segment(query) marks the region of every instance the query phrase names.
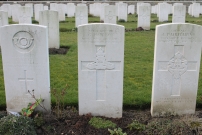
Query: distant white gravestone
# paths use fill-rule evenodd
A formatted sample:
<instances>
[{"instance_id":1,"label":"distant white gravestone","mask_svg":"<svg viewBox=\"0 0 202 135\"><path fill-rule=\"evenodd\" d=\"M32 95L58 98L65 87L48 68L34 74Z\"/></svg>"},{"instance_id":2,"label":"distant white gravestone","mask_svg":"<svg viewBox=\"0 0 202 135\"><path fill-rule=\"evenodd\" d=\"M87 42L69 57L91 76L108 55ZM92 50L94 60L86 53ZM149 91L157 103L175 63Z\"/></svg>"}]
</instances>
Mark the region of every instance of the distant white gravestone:
<instances>
[{"instance_id":1,"label":"distant white gravestone","mask_svg":"<svg viewBox=\"0 0 202 135\"><path fill-rule=\"evenodd\" d=\"M138 24L137 22L138 26L136 27L141 27L146 30L150 30L150 25L151 11L151 6L149 5L150 6L146 5L140 5L138 9L138 14L139 12L138 17Z\"/></svg>"},{"instance_id":2,"label":"distant white gravestone","mask_svg":"<svg viewBox=\"0 0 202 135\"><path fill-rule=\"evenodd\" d=\"M78 27L80 25L89 23L88 22L88 7L86 6L76 6L75 17L75 27Z\"/></svg>"},{"instance_id":3,"label":"distant white gravestone","mask_svg":"<svg viewBox=\"0 0 202 135\"><path fill-rule=\"evenodd\" d=\"M3 66L5 89L6 95L6 99L7 111L11 111L20 112L22 108L27 107L28 103L32 103L35 102L34 98L27 92L34 90L34 94L37 99L41 98L44 99L43 104L48 111L52 110L51 109L50 100L50 82L49 67L48 40L47 27L43 26L28 24L22 25L10 25L4 26L0 28L0 41L2 52ZM38 110L46 111L39 107Z\"/></svg>"},{"instance_id":4,"label":"distant white gravestone","mask_svg":"<svg viewBox=\"0 0 202 135\"><path fill-rule=\"evenodd\" d=\"M31 11L31 7L22 6L18 8L18 16L19 24L25 23L28 24L32 24L31 14L32 12Z\"/></svg>"},{"instance_id":5,"label":"distant white gravestone","mask_svg":"<svg viewBox=\"0 0 202 135\"><path fill-rule=\"evenodd\" d=\"M79 114L81 115L85 114L90 113L95 116L102 116L109 117L118 118L122 117L123 89L123 75L124 53L124 34L125 30L124 26L117 25L111 24L89 24L85 25L78 26L78 58L79 92Z\"/></svg>"},{"instance_id":6,"label":"distant white gravestone","mask_svg":"<svg viewBox=\"0 0 202 135\"><path fill-rule=\"evenodd\" d=\"M184 5L176 5L174 6L173 7L173 12L172 19L172 23L185 23L186 13L186 6Z\"/></svg>"},{"instance_id":7,"label":"distant white gravestone","mask_svg":"<svg viewBox=\"0 0 202 135\"><path fill-rule=\"evenodd\" d=\"M56 11L51 10L48 10L44 11L40 11L39 14L39 25L43 25L48 27L48 36L49 44L49 48L55 48L59 49L60 48L60 44L59 29L59 25L58 12Z\"/></svg>"},{"instance_id":8,"label":"distant white gravestone","mask_svg":"<svg viewBox=\"0 0 202 135\"><path fill-rule=\"evenodd\" d=\"M26 3L25 6L27 7L31 7L31 17L33 17L33 3Z\"/></svg>"},{"instance_id":9,"label":"distant white gravestone","mask_svg":"<svg viewBox=\"0 0 202 135\"><path fill-rule=\"evenodd\" d=\"M200 66L201 51L202 43L201 33L202 31L202 26L197 25L193 24L187 24L184 23L180 24L167 24L159 25L156 27L154 61L153 78L152 96L151 107L151 112L152 116L159 116L169 114L169 113L174 114L182 115L183 114L194 114L195 112L197 91L198 87L198 82Z\"/></svg>"},{"instance_id":10,"label":"distant white gravestone","mask_svg":"<svg viewBox=\"0 0 202 135\"><path fill-rule=\"evenodd\" d=\"M45 10L42 8L44 8L43 4L34 4L34 8L35 20L39 21L39 12Z\"/></svg>"},{"instance_id":11,"label":"distant white gravestone","mask_svg":"<svg viewBox=\"0 0 202 135\"><path fill-rule=\"evenodd\" d=\"M74 17L75 11L75 4L73 3L68 3L67 6L67 16L70 17Z\"/></svg>"},{"instance_id":12,"label":"distant white gravestone","mask_svg":"<svg viewBox=\"0 0 202 135\"><path fill-rule=\"evenodd\" d=\"M8 12L2 11L0 11L0 26L8 25Z\"/></svg>"},{"instance_id":13,"label":"distant white gravestone","mask_svg":"<svg viewBox=\"0 0 202 135\"><path fill-rule=\"evenodd\" d=\"M135 12L135 5L129 5L128 8L128 14L134 14Z\"/></svg>"},{"instance_id":14,"label":"distant white gravestone","mask_svg":"<svg viewBox=\"0 0 202 135\"><path fill-rule=\"evenodd\" d=\"M159 3L158 5L159 7L158 12L159 22L161 22L168 21L168 17L169 11L168 4L166 3Z\"/></svg>"},{"instance_id":15,"label":"distant white gravestone","mask_svg":"<svg viewBox=\"0 0 202 135\"><path fill-rule=\"evenodd\" d=\"M116 11L116 6L114 5L107 5L109 6L105 6L104 11L104 23L107 23L116 24L117 20Z\"/></svg>"},{"instance_id":16,"label":"distant white gravestone","mask_svg":"<svg viewBox=\"0 0 202 135\"><path fill-rule=\"evenodd\" d=\"M126 3L119 3L118 6L118 20L123 20L127 22L127 14L128 16L127 11L127 7L128 7Z\"/></svg>"},{"instance_id":17,"label":"distant white gravestone","mask_svg":"<svg viewBox=\"0 0 202 135\"><path fill-rule=\"evenodd\" d=\"M8 12L8 16L10 19L12 14L11 5L9 4L2 4L1 9L2 10L6 12Z\"/></svg>"}]
</instances>

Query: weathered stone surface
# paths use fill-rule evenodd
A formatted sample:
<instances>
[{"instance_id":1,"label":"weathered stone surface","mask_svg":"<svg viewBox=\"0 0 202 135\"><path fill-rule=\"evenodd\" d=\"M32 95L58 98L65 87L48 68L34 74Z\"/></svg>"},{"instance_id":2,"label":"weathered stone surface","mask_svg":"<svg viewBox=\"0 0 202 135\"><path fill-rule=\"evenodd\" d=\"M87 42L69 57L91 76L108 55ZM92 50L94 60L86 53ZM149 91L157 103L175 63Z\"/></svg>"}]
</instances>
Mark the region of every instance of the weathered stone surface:
<instances>
[{"instance_id":1,"label":"weathered stone surface","mask_svg":"<svg viewBox=\"0 0 202 135\"><path fill-rule=\"evenodd\" d=\"M49 66L48 43L48 32L46 27L37 25L27 24L21 25L10 25L4 26L0 28L0 41L2 52L3 66L5 89L6 95L6 99L7 111L20 112L22 108L26 108L29 102L33 103L35 101L28 91L29 89L32 92L34 89L34 94L37 99L41 98L45 100L43 103L46 109L49 111L51 110L50 99L50 83ZM46 111L39 107L38 109L42 111Z\"/></svg>"},{"instance_id":2,"label":"weathered stone surface","mask_svg":"<svg viewBox=\"0 0 202 135\"><path fill-rule=\"evenodd\" d=\"M107 5L109 6L105 6L104 15L105 13L104 18L104 23L109 23L116 24L117 20L116 11L116 6L112 5Z\"/></svg>"},{"instance_id":3,"label":"weathered stone surface","mask_svg":"<svg viewBox=\"0 0 202 135\"><path fill-rule=\"evenodd\" d=\"M127 23L127 6L129 6L125 3L119 3L118 6L118 20L125 20Z\"/></svg>"},{"instance_id":4,"label":"weathered stone surface","mask_svg":"<svg viewBox=\"0 0 202 135\"><path fill-rule=\"evenodd\" d=\"M39 12L45 10L42 8L44 8L43 4L34 4L34 8L35 20L39 21Z\"/></svg>"},{"instance_id":5,"label":"weathered stone surface","mask_svg":"<svg viewBox=\"0 0 202 135\"><path fill-rule=\"evenodd\" d=\"M43 25L48 27L48 34L49 48L55 48L59 49L60 47L60 42L59 31L59 27L58 12L56 11L51 10L47 10L45 11L40 11L39 14L39 25Z\"/></svg>"},{"instance_id":6,"label":"weathered stone surface","mask_svg":"<svg viewBox=\"0 0 202 135\"><path fill-rule=\"evenodd\" d=\"M176 114L180 115L185 114L194 114L195 112L197 91L198 87L198 82L200 66L201 51L202 43L201 33L202 31L202 26L191 24L187 24L183 23L181 24L167 24L159 25L156 27L154 59L153 80L152 93L151 112L152 116L157 116L169 114Z\"/></svg>"},{"instance_id":7,"label":"weathered stone surface","mask_svg":"<svg viewBox=\"0 0 202 135\"><path fill-rule=\"evenodd\" d=\"M25 23L24 24L26 23L27 24L32 24L31 13L31 7L22 6L18 8L18 12L19 12L18 16L19 24Z\"/></svg>"},{"instance_id":8,"label":"weathered stone surface","mask_svg":"<svg viewBox=\"0 0 202 135\"><path fill-rule=\"evenodd\" d=\"M2 11L0 11L0 26L8 25L8 12Z\"/></svg>"},{"instance_id":9,"label":"weathered stone surface","mask_svg":"<svg viewBox=\"0 0 202 135\"><path fill-rule=\"evenodd\" d=\"M122 117L123 91L123 75L124 53L124 35L125 29L123 26L111 24L90 24L86 25L82 25L78 27L78 62L79 84L79 114L81 115L90 113L95 116L102 116L109 117L118 118Z\"/></svg>"},{"instance_id":10,"label":"weathered stone surface","mask_svg":"<svg viewBox=\"0 0 202 135\"><path fill-rule=\"evenodd\" d=\"M173 9L172 23L185 23L186 13L186 6L184 5L174 5L173 8Z\"/></svg>"},{"instance_id":11,"label":"weathered stone surface","mask_svg":"<svg viewBox=\"0 0 202 135\"><path fill-rule=\"evenodd\" d=\"M89 23L88 22L88 10L87 6L76 6L75 17L75 21L76 19L75 23L75 27L78 27L80 25Z\"/></svg>"},{"instance_id":12,"label":"weathered stone surface","mask_svg":"<svg viewBox=\"0 0 202 135\"><path fill-rule=\"evenodd\" d=\"M151 6L144 5L140 5L139 7L139 11L137 12L139 12L138 17L138 26L136 27L141 27L145 30L150 30L150 25L151 11Z\"/></svg>"}]
</instances>

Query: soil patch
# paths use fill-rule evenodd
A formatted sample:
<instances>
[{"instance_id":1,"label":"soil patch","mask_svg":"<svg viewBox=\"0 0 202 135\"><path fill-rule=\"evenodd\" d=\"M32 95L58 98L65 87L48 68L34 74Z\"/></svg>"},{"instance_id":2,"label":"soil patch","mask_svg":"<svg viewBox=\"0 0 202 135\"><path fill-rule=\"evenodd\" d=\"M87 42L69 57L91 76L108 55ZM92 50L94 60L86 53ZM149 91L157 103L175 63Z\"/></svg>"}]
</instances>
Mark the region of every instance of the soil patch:
<instances>
[{"instance_id":1,"label":"soil patch","mask_svg":"<svg viewBox=\"0 0 202 135\"><path fill-rule=\"evenodd\" d=\"M49 54L56 55L54 54L59 54L64 55L68 52L69 48L70 47L60 47L59 49L53 48L49 48Z\"/></svg>"},{"instance_id":2,"label":"soil patch","mask_svg":"<svg viewBox=\"0 0 202 135\"><path fill-rule=\"evenodd\" d=\"M200 118L202 115L202 111L197 111L195 115L177 116L167 115L169 116L164 117L152 118L150 114L150 110L124 110L122 118L110 118L100 117L106 120L109 120L115 123L117 128L120 127L123 133L127 133L127 135L157 135L168 134L189 135L200 134L202 130L201 131L200 124ZM77 109L66 109L59 118L54 115L48 115L44 116L44 124L37 128L37 134L44 135L99 135L110 135L108 128L104 129L96 129L88 123L93 116L90 114L79 116ZM132 127L128 125L132 123ZM195 123L194 127L192 123ZM115 129L109 128L113 130Z\"/></svg>"}]
</instances>

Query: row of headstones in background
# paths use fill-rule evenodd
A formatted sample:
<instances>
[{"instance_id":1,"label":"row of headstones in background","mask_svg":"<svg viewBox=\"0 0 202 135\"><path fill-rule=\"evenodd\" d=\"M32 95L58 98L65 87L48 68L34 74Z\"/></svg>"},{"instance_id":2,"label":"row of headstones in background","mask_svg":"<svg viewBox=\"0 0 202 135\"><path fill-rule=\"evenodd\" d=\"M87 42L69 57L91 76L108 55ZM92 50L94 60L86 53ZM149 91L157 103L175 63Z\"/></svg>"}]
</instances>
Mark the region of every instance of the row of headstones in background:
<instances>
[{"instance_id":1,"label":"row of headstones in background","mask_svg":"<svg viewBox=\"0 0 202 135\"><path fill-rule=\"evenodd\" d=\"M189 4L188 11L189 15L193 16L194 17L199 17L200 14L202 14L202 5L199 4L201 3L194 3L190 5Z\"/></svg>"},{"instance_id":2,"label":"row of headstones in background","mask_svg":"<svg viewBox=\"0 0 202 135\"><path fill-rule=\"evenodd\" d=\"M122 117L123 91L124 48L124 26L109 24L87 24L78 27L78 57L79 113L81 115L90 113L95 116L103 116L117 118ZM164 24L156 27L153 77L153 81L151 107L151 112L152 116L157 116L171 114L191 114L195 113L196 99L197 93L200 64L202 41L201 37L202 27L198 25L181 23L182 24ZM27 25L18 25L4 26L0 28L0 41L2 52L4 79L6 95L7 111L21 111L22 108L26 107L28 103L35 101L29 93L28 95L28 90L33 90L36 98L43 98L46 109L50 111L50 80L49 69L48 46L48 31L47 27L31 24Z\"/></svg>"},{"instance_id":3,"label":"row of headstones in background","mask_svg":"<svg viewBox=\"0 0 202 135\"><path fill-rule=\"evenodd\" d=\"M169 14L173 14L174 15L172 19L172 22L185 22L186 14L186 6L181 3L174 3L172 7L172 5L165 2L163 3L158 3L157 5L153 6L152 5L152 9L151 12L155 14L159 17L159 22L168 21L168 16ZM188 14L194 17L199 17L199 16L202 12L202 5L199 4L201 3L192 3L194 4L190 4L188 8Z\"/></svg>"},{"instance_id":4,"label":"row of headstones in background","mask_svg":"<svg viewBox=\"0 0 202 135\"><path fill-rule=\"evenodd\" d=\"M59 49L60 45L59 30L59 24L58 15L58 11L44 10L46 11L40 11L39 14L39 25L43 25L48 27L49 47L50 48L55 48ZM19 22L19 23L24 24L31 24L31 17L30 13L31 13L30 7L19 7L18 11L19 13L19 18L18 16ZM3 11L0 11L1 15L0 13L1 19L0 26L7 25L8 23L8 13Z\"/></svg>"}]
</instances>

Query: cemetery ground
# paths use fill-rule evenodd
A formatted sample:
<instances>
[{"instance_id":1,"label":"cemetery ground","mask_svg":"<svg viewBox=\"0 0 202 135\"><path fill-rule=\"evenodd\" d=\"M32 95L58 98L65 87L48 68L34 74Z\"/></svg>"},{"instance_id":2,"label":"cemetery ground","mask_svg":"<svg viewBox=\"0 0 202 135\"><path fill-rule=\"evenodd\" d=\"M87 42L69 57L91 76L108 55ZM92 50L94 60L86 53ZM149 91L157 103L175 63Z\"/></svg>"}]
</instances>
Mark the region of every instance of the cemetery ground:
<instances>
[{"instance_id":1,"label":"cemetery ground","mask_svg":"<svg viewBox=\"0 0 202 135\"><path fill-rule=\"evenodd\" d=\"M98 135L103 135L110 134L109 129L114 131L117 127L117 135L122 128L122 133L127 133L128 135L137 134L183 134L181 135L190 134L196 134L194 133L202 134L201 128L202 128L201 122L202 112L202 88L202 70L200 70L198 91L197 98L197 105L196 103L197 110L195 115L183 116L174 116L168 113L167 117L152 118L149 110L151 103L152 82L155 34L155 26L162 23L159 23L155 14L151 16L151 31L136 31L137 25L137 15L128 15L128 22L117 22L121 25L124 25L126 30L125 35L124 66L123 109L123 118L117 119L98 117L94 117L89 114L79 117L77 108L78 106L78 77L77 30L75 27L75 18L66 18L66 21L60 22L60 48L68 48L68 52L65 54L49 54L50 62L51 96L53 111L52 115L43 115L40 113L33 113L32 116L33 121L31 121L27 118L22 119L18 118L21 124L16 124L16 122L8 123L7 128L12 127L18 127L12 129L16 132L22 133L26 131L33 135L36 131L37 134L70 134L81 135L85 134L89 135L93 134ZM6 108L5 91L3 77L2 59L0 57L0 100L1 116L3 116ZM194 18L188 15L187 14L186 21L188 23L192 23L202 25L202 15L198 18ZM89 23L99 23L100 21L98 17L93 17L89 16ZM169 21L164 23L171 23L172 16L169 16ZM18 121L11 116L11 120ZM32 126L36 126L32 133ZM37 23L33 19L33 23ZM24 127L24 131L20 130ZM9 21L10 24L14 22ZM97 126L99 127L94 127L93 125Z\"/></svg>"}]
</instances>

